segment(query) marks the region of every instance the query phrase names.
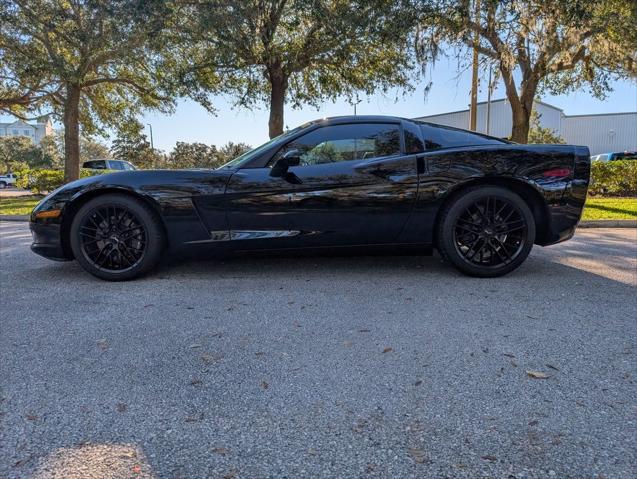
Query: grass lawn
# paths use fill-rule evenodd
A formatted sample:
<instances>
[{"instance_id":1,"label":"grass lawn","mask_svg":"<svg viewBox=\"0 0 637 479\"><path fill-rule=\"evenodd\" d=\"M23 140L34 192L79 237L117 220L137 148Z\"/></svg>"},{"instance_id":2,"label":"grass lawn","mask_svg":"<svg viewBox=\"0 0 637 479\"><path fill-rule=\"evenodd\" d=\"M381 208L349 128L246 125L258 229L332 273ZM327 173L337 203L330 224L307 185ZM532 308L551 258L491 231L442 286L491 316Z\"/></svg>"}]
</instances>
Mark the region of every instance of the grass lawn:
<instances>
[{"instance_id":1,"label":"grass lawn","mask_svg":"<svg viewBox=\"0 0 637 479\"><path fill-rule=\"evenodd\" d=\"M0 215L25 215L30 214L31 211L35 206L43 197L42 195L29 195L31 196L8 197L0 196Z\"/></svg>"},{"instance_id":2,"label":"grass lawn","mask_svg":"<svg viewBox=\"0 0 637 479\"><path fill-rule=\"evenodd\" d=\"M616 219L637 219L637 197L627 198L611 198L589 197L584 211L583 220ZM42 197L41 195L31 195L33 196L11 197L0 197L0 215L28 215Z\"/></svg>"},{"instance_id":3,"label":"grass lawn","mask_svg":"<svg viewBox=\"0 0 637 479\"><path fill-rule=\"evenodd\" d=\"M588 197L583 215L583 220L592 220L613 219L617 220L630 219L637 219L637 197L623 198L614 198Z\"/></svg>"}]
</instances>

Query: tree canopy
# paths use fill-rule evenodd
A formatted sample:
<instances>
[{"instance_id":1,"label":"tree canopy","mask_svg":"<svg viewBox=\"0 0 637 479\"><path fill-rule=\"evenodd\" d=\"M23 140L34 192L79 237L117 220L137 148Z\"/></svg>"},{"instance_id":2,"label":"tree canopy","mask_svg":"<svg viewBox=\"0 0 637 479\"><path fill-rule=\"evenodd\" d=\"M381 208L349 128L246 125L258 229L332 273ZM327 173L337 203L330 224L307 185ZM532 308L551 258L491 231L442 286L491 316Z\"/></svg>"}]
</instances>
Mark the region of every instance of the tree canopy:
<instances>
[{"instance_id":1,"label":"tree canopy","mask_svg":"<svg viewBox=\"0 0 637 479\"><path fill-rule=\"evenodd\" d=\"M419 58L426 64L432 63L448 46L461 47L455 52L462 57L475 45L481 55L483 66L495 65L504 84L507 97L511 105L513 125L511 138L516 142L527 143L534 98L542 91L558 94L588 87L594 96L603 97L610 89L610 80L636 76L637 68L637 3L618 0L480 0L478 15L475 11L476 2L468 0L437 0L423 8L418 43Z\"/></svg>"},{"instance_id":2,"label":"tree canopy","mask_svg":"<svg viewBox=\"0 0 637 479\"><path fill-rule=\"evenodd\" d=\"M409 87L412 64L408 40L414 19L411 0L247 0L239 2L230 0L203 0L189 5L180 14L175 43L181 42L180 81L187 94L212 110L210 99L212 94L227 93L234 95L237 105L249 107L262 102L269 106L269 134L271 138L282 133L284 126L284 106L287 101L295 108L305 104L317 107L322 101L343 96L352 98L359 92L386 91L392 87Z\"/></svg>"},{"instance_id":3,"label":"tree canopy","mask_svg":"<svg viewBox=\"0 0 637 479\"><path fill-rule=\"evenodd\" d=\"M169 111L173 100L161 92L163 73L156 68L158 63L152 47L162 30L169 15L170 3L159 0L0 0L0 55L3 61L0 67L0 109L22 117L48 108L63 121L65 140L65 178L70 181L79 177L80 148L79 143L79 126L87 134L102 132L105 127L120 127L145 108L155 108Z\"/></svg>"}]
</instances>

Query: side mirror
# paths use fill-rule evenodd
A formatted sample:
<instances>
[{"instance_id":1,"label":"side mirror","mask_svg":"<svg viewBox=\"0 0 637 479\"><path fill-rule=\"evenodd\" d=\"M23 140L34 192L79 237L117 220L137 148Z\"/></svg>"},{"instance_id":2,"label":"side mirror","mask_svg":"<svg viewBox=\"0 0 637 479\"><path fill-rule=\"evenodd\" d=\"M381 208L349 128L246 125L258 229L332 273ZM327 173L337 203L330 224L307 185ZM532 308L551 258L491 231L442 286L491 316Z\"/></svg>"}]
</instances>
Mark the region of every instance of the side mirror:
<instances>
[{"instance_id":1,"label":"side mirror","mask_svg":"<svg viewBox=\"0 0 637 479\"><path fill-rule=\"evenodd\" d=\"M288 169L292 166L298 166L300 163L300 152L295 149L287 152L280 158L276 161L272 167L270 172L270 176L275 177L285 177L288 172Z\"/></svg>"}]
</instances>

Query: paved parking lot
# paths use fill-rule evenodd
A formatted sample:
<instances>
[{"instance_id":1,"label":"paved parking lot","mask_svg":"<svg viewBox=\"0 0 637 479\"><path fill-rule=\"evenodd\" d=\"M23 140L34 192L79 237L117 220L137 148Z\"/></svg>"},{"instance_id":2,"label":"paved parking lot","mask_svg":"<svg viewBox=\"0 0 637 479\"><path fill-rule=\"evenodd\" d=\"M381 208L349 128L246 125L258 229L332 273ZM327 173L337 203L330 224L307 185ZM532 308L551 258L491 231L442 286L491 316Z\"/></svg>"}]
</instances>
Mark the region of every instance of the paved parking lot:
<instances>
[{"instance_id":1,"label":"paved parking lot","mask_svg":"<svg viewBox=\"0 0 637 479\"><path fill-rule=\"evenodd\" d=\"M637 293L637 230L585 230L572 241L550 248L536 248L525 265L511 276L493 280L467 279L430 257L288 258L205 260L165 265L152 276L130 283L105 283L88 276L74 263L54 263L30 254L27 224L0 222L0 478L88 477L247 478L276 477L515 477L632 478L637 474Z\"/></svg>"}]
</instances>

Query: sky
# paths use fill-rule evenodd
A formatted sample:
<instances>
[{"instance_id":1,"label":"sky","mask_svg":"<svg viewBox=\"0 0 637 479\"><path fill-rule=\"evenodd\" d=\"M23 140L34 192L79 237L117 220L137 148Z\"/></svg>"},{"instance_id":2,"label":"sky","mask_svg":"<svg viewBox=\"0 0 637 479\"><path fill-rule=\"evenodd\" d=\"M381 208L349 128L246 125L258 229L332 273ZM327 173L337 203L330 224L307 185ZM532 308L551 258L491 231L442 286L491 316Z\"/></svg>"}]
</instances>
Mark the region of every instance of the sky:
<instances>
[{"instance_id":1,"label":"sky","mask_svg":"<svg viewBox=\"0 0 637 479\"><path fill-rule=\"evenodd\" d=\"M209 113L195 102L188 100L180 100L174 113L170 115L148 112L139 120L152 126L154 147L169 152L177 141L198 142L219 146L229 141L246 143L255 147L268 140L268 111L265 105L259 109L233 108L232 98L216 97L214 104L218 111L216 116ZM416 87L414 91L406 94L398 91L361 97L357 109L357 114L392 115L410 118L459 110L468 108L470 89L470 71L458 72L457 61L441 59ZM566 95L554 96L545 95L540 99L563 109L566 115L637 111L637 82L620 81L613 84L614 90L603 100L596 99L586 91L580 91ZM291 129L307 121L323 117L354 114L354 107L343 99L335 102L324 102L318 110L309 106L297 111L286 105L285 112L285 125ZM485 101L487 97L486 78L480 89L478 100ZM504 90L501 86L493 92L492 99L505 98ZM426 98L424 94L425 86L431 80L432 86ZM149 136L149 126L145 132ZM5 118L0 121L11 121Z\"/></svg>"}]
</instances>

